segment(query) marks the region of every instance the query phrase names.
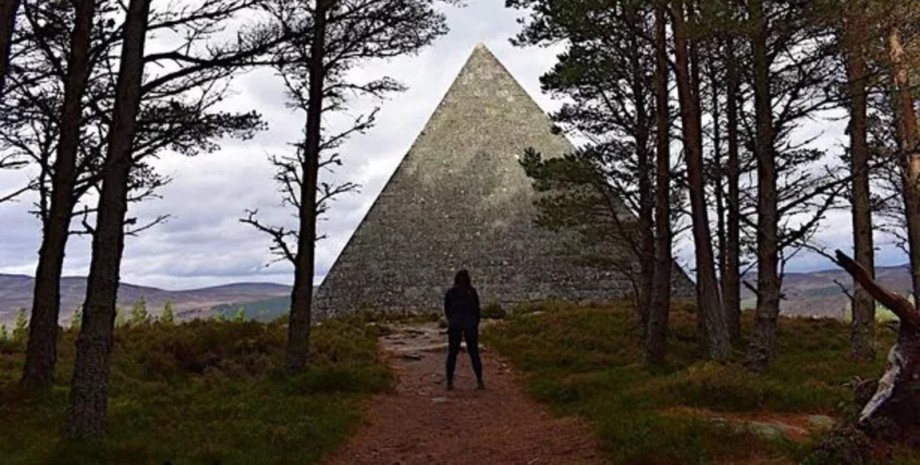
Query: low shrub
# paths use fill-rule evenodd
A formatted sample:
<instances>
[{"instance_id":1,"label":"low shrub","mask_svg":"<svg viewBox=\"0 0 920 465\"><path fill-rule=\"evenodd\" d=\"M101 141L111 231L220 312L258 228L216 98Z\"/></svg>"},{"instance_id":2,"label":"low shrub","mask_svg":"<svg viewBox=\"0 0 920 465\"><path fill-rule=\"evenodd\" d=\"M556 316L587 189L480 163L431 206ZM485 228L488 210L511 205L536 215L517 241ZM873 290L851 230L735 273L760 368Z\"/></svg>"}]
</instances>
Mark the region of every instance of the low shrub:
<instances>
[{"instance_id":1,"label":"low shrub","mask_svg":"<svg viewBox=\"0 0 920 465\"><path fill-rule=\"evenodd\" d=\"M720 416L760 416L822 413L842 417L848 413L847 406L852 404L852 391L845 385L857 376L866 377L880 373L884 364L883 356L871 363L853 362L847 357L849 330L843 322L828 320L781 319L775 361L764 373L751 373L742 367L744 351L739 349L729 364L700 361L696 316L691 306L681 305L672 309L667 365L650 370L642 365L642 333L630 304L613 304L582 307L557 303L536 303L516 308L505 324L489 328L484 335L485 341L522 371L529 392L561 414L582 416L593 425L614 464L744 463L757 460L786 462L805 458L810 445L758 435L755 431L716 421ZM879 331L878 345L884 349L894 341L890 332ZM745 314L745 330L750 330L752 317Z\"/></svg>"},{"instance_id":2,"label":"low shrub","mask_svg":"<svg viewBox=\"0 0 920 465\"><path fill-rule=\"evenodd\" d=\"M17 383L22 364L24 346L0 351L0 456L4 465L49 464L162 464L167 460L173 463L232 464L317 463L346 437L359 421L361 409L370 394L387 390L393 384L390 372L378 358L375 329L352 321L327 321L313 329L310 366L301 373L292 376L283 367L287 327L283 324L213 320L171 324L128 325L117 329L110 381L106 442L91 446L58 440L68 399L68 384L73 361L75 332L69 329L62 333L56 386L46 394L35 396L22 392Z\"/></svg>"},{"instance_id":3,"label":"low shrub","mask_svg":"<svg viewBox=\"0 0 920 465\"><path fill-rule=\"evenodd\" d=\"M499 303L493 301L488 303L481 308L481 317L485 319L504 319L507 317L507 313Z\"/></svg>"}]
</instances>

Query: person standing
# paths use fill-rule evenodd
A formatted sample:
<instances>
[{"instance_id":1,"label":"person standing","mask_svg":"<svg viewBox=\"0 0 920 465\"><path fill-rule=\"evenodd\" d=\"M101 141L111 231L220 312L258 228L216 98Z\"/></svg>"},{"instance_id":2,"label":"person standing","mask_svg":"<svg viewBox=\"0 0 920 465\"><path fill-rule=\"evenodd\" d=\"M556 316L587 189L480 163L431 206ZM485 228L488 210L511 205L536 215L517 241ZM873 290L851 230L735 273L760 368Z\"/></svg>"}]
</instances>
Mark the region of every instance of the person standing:
<instances>
[{"instance_id":1,"label":"person standing","mask_svg":"<svg viewBox=\"0 0 920 465\"><path fill-rule=\"evenodd\" d=\"M479 352L478 341L478 328L480 320L480 302L476 290L472 285L471 278L467 270L461 270L456 273L453 287L448 290L445 296L444 309L448 324L448 353L446 365L447 379L447 390L454 390L453 382L456 363L462 340L466 340L467 348L477 380L477 389L481 390L485 388L483 380L482 365Z\"/></svg>"}]
</instances>

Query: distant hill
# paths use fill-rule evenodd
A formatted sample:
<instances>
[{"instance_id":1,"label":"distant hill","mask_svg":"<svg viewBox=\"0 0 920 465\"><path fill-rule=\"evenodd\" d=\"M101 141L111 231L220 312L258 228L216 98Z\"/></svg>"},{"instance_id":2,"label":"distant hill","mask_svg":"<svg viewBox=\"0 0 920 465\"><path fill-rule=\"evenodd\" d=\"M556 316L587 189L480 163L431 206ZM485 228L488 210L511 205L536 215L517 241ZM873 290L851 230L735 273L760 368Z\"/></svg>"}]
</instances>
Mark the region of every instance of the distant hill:
<instances>
[{"instance_id":1,"label":"distant hill","mask_svg":"<svg viewBox=\"0 0 920 465\"><path fill-rule=\"evenodd\" d=\"M254 312L262 307L253 304L260 302L272 302L273 308L283 307L286 311L291 290L290 286L271 283L237 283L191 290L174 291L123 283L119 286L118 305L127 311L142 298L146 301L147 310L154 315L160 314L167 302L172 302L179 318L207 317L215 314L218 308L233 308L234 313L239 306L251 306ZM0 323L8 323L14 320L16 311L21 308L31 309L31 295L35 280L29 276L0 274ZM83 303L86 287L86 279L82 277L63 277L61 283L61 323L68 323L74 311Z\"/></svg>"},{"instance_id":2,"label":"distant hill","mask_svg":"<svg viewBox=\"0 0 920 465\"><path fill-rule=\"evenodd\" d=\"M219 315L231 318L242 309L247 318L269 321L285 314L289 309L290 286L271 283L236 283L192 290L174 291L122 283L119 290L118 305L127 311L143 297L150 313L159 315L167 301L172 302L179 318L186 319ZM782 313L786 315L842 318L850 303L835 281L841 282L851 292L852 285L850 277L843 270L823 270L803 273L787 273L784 278L783 289L786 298L781 302ZM31 308L31 296L34 280L29 276L0 274L0 323L12 323L18 308ZM67 324L76 308L81 305L85 294L86 280L81 277L64 277L61 284L62 302L61 323ZM911 286L908 265L891 267L880 267L876 269L877 278L884 286L903 294L909 294ZM742 287L743 308L753 308L756 302L752 292ZM756 283L756 275L744 278L752 283Z\"/></svg>"},{"instance_id":3,"label":"distant hill","mask_svg":"<svg viewBox=\"0 0 920 465\"><path fill-rule=\"evenodd\" d=\"M852 280L846 272L837 269L803 273L787 273L783 280L783 291L786 297L781 303L782 314L793 316L809 316L842 318L849 306L849 300L835 281L845 286L852 293ZM908 265L876 268L876 277L879 282L890 289L905 295L910 294L911 282ZM744 308L753 308L756 303L754 294L745 288L741 288ZM754 285L757 276L744 278Z\"/></svg>"},{"instance_id":4,"label":"distant hill","mask_svg":"<svg viewBox=\"0 0 920 465\"><path fill-rule=\"evenodd\" d=\"M233 319L241 309L246 318L264 322L270 322L288 313L290 308L290 294L284 296L244 303L222 304L213 308L213 314Z\"/></svg>"}]
</instances>

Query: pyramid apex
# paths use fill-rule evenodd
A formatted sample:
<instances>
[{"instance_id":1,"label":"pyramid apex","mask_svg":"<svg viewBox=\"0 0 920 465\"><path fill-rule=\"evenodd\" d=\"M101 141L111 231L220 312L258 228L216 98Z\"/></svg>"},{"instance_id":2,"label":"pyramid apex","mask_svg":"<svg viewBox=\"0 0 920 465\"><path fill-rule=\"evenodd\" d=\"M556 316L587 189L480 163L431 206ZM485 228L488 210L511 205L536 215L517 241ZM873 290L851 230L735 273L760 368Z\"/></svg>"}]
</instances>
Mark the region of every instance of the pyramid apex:
<instances>
[{"instance_id":1,"label":"pyramid apex","mask_svg":"<svg viewBox=\"0 0 920 465\"><path fill-rule=\"evenodd\" d=\"M473 48L471 55L483 55L495 56L491 49L483 42L478 42Z\"/></svg>"},{"instance_id":2,"label":"pyramid apex","mask_svg":"<svg viewBox=\"0 0 920 465\"><path fill-rule=\"evenodd\" d=\"M430 118L326 276L314 299L317 318L371 310L386 312L430 312L455 269L468 268L476 275L482 302L494 301L509 305L550 298L574 301L606 301L630 296L629 276L585 264L576 252L583 248L576 234L558 233L534 225L538 215L534 202L538 195L518 159L529 146L548 156L558 156L575 150L564 136L552 132L550 119L485 44L477 43ZM693 284L680 272L680 284L673 296L693 296ZM628 259L633 257L614 240L610 251L602 251L606 256Z\"/></svg>"}]
</instances>

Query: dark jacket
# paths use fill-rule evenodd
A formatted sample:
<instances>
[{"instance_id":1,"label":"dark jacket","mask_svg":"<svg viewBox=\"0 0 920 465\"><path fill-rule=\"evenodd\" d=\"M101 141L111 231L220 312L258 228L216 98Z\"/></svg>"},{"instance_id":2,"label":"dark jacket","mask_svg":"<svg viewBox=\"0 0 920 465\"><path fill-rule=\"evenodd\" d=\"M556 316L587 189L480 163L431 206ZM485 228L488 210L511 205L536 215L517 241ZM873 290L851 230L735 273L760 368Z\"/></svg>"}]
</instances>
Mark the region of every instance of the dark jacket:
<instances>
[{"instance_id":1,"label":"dark jacket","mask_svg":"<svg viewBox=\"0 0 920 465\"><path fill-rule=\"evenodd\" d=\"M453 287L447 291L445 296L444 309L449 328L456 329L473 329L478 326L480 319L480 303L478 295L475 288L461 288Z\"/></svg>"}]
</instances>

